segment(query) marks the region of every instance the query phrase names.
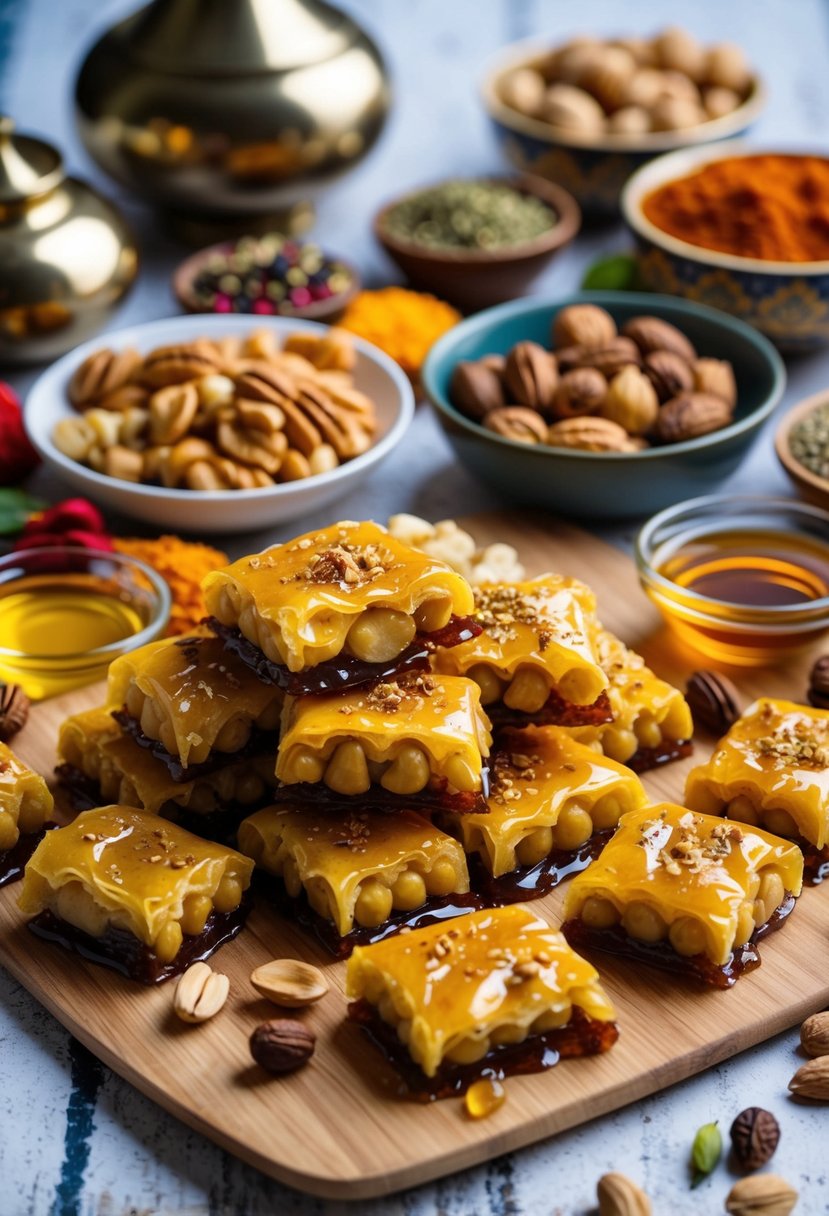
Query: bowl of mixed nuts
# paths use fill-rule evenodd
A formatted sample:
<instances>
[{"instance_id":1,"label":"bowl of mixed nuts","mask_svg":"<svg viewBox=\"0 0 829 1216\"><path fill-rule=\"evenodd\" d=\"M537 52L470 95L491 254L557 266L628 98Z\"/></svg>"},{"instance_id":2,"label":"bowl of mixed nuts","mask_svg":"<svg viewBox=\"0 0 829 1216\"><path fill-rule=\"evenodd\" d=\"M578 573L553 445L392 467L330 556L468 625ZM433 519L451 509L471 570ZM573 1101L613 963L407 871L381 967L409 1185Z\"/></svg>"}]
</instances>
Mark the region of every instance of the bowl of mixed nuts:
<instances>
[{"instance_id":1,"label":"bowl of mixed nuts","mask_svg":"<svg viewBox=\"0 0 829 1216\"><path fill-rule=\"evenodd\" d=\"M595 292L554 303L520 301L486 311L461 323L435 345L424 368L423 383L441 424L461 463L511 499L573 516L619 518L642 516L687 497L710 491L737 466L782 395L786 371L772 344L749 326L714 309L651 294Z\"/></svg>"},{"instance_id":2,"label":"bowl of mixed nuts","mask_svg":"<svg viewBox=\"0 0 829 1216\"><path fill-rule=\"evenodd\" d=\"M587 213L616 213L621 190L629 175L652 157L671 150L706 143L743 133L757 118L765 104L765 89L740 47L731 43L701 44L689 31L671 26L648 37L616 37L578 36L558 45L536 40L516 44L502 51L485 75L482 98L505 157L517 170L538 175L564 186Z\"/></svg>"},{"instance_id":3,"label":"bowl of mixed nuts","mask_svg":"<svg viewBox=\"0 0 829 1216\"><path fill-rule=\"evenodd\" d=\"M75 490L115 511L175 530L228 533L280 523L316 508L346 493L398 444L414 414L414 399L408 379L394 361L370 344L342 330L290 318L206 315L145 323L107 335L107 346L97 340L80 346L48 368L35 383L26 400L25 422L32 441L48 466Z\"/></svg>"}]
</instances>

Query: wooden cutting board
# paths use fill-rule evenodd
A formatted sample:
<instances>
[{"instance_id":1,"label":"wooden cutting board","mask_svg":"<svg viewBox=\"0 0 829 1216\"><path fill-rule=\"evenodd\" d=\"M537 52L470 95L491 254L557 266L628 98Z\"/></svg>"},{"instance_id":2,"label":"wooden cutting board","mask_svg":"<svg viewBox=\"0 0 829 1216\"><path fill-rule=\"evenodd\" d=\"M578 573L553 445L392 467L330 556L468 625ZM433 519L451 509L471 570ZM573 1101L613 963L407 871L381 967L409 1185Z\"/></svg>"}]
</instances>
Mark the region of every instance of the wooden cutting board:
<instances>
[{"instance_id":1,"label":"wooden cutting board","mask_svg":"<svg viewBox=\"0 0 829 1216\"><path fill-rule=\"evenodd\" d=\"M507 1081L507 1102L489 1119L470 1121L457 1098L423 1106L396 1098L389 1069L355 1025L345 1022L344 964L331 962L313 942L269 909L256 908L242 936L221 950L212 963L231 978L231 997L221 1014L203 1026L186 1026L172 1015L172 984L146 990L33 938L17 913L15 884L0 891L0 962L90 1050L159 1104L234 1154L285 1183L320 1196L356 1199L386 1194L479 1163L618 1108L713 1065L788 1028L829 1002L829 885L807 890L786 927L762 944L763 965L727 992L693 990L659 973L600 960L601 974L618 1010L621 1039L608 1055L565 1062L546 1073ZM675 650L639 586L631 559L587 534L553 521L494 515L466 521L480 542L500 539L515 543L531 575L553 568L586 579L596 591L604 623L644 653L659 673L680 683L701 659ZM246 1040L256 1024L278 1013L248 984L251 969L269 959L290 955L304 958L326 969L333 991L303 1016L319 1037L311 1065L283 1078L270 1078L251 1063ZM43 773L51 772L58 726L65 715L100 702L100 689L85 689L36 707L15 746L23 758ZM811 656L778 671L735 673L747 701L760 693L802 699ZM687 769L709 749L701 740L694 761L673 764L644 780L653 797L680 800ZM562 894L556 892L535 904L553 925L558 923Z\"/></svg>"}]
</instances>

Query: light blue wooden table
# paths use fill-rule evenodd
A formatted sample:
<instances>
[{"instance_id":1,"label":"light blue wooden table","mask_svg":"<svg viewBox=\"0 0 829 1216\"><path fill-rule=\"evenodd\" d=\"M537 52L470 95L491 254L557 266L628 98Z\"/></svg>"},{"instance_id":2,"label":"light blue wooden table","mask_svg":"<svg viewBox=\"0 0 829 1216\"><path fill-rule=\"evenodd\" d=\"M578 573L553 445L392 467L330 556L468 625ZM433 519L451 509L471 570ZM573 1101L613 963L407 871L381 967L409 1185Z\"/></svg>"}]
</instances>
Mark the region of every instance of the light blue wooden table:
<instances>
[{"instance_id":1,"label":"light blue wooden table","mask_svg":"<svg viewBox=\"0 0 829 1216\"><path fill-rule=\"evenodd\" d=\"M331 1216L358 1211L365 1216L573 1216L594 1206L596 1178L609 1169L622 1169L646 1186L658 1215L690 1216L720 1212L733 1178L724 1164L699 1191L688 1191L687 1153L697 1126L718 1118L725 1132L735 1113L752 1103L776 1112L784 1132L774 1167L800 1189L803 1216L829 1212L829 1108L797 1106L786 1098L787 1081L798 1063L793 1032L663 1094L521 1153L388 1200L357 1205L318 1202L279 1187L185 1128L89 1056L17 985L0 970L0 1216ZM829 121L829 5L816 0L698 0L682 9L667 0L581 0L577 5L532 0L354 0L348 6L373 29L386 50L395 78L396 106L381 144L368 162L327 196L319 207L319 228L329 246L355 258L371 283L387 280L391 270L371 241L368 220L377 203L408 185L449 174L497 170L499 159L475 95L481 64L504 43L527 35L647 31L680 19L702 38L740 40L768 81L772 101L754 140L826 147ZM0 108L12 113L23 130L39 130L63 145L71 170L97 178L78 145L71 122L70 85L81 49L99 26L130 5L103 6L96 0L0 0ZM488 491L457 469L427 410L421 410L402 451L338 509L343 517L385 517L394 510L413 510L434 519L492 507ZM167 275L182 252L163 235L149 212L122 198L142 240L143 277L115 322L124 324L174 313ZM575 289L584 266L602 250L621 247L622 233L608 228L583 237L536 286L551 298ZM789 492L772 456L771 427L727 488L734 491ZM788 404L829 384L829 353L790 363ZM249 549L278 536L245 537ZM32 377L23 374L16 379L22 391Z\"/></svg>"}]
</instances>

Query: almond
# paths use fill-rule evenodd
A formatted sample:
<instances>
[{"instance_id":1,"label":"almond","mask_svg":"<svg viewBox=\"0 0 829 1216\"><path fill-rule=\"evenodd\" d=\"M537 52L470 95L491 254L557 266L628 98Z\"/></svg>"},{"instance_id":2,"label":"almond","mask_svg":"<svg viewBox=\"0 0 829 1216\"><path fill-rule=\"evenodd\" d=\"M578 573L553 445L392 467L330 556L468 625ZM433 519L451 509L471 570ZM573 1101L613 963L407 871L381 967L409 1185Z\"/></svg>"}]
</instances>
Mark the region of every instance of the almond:
<instances>
[{"instance_id":1,"label":"almond","mask_svg":"<svg viewBox=\"0 0 829 1216\"><path fill-rule=\"evenodd\" d=\"M260 993L275 1004L288 1008L300 1008L316 1002L328 992L329 986L321 971L312 965L292 957L274 960L255 969L250 978L253 985Z\"/></svg>"},{"instance_id":2,"label":"almond","mask_svg":"<svg viewBox=\"0 0 829 1216\"><path fill-rule=\"evenodd\" d=\"M599 1216L651 1216L652 1206L648 1197L634 1182L621 1173L612 1172L602 1176L597 1185Z\"/></svg>"},{"instance_id":3,"label":"almond","mask_svg":"<svg viewBox=\"0 0 829 1216\"><path fill-rule=\"evenodd\" d=\"M789 1089L795 1097L824 1102L829 1102L829 1055L824 1055L811 1059L799 1068L789 1083Z\"/></svg>"},{"instance_id":4,"label":"almond","mask_svg":"<svg viewBox=\"0 0 829 1216\"><path fill-rule=\"evenodd\" d=\"M818 1057L829 1056L829 1010L811 1016L804 1021L800 1031L801 1044L805 1052L811 1057Z\"/></svg>"}]
</instances>

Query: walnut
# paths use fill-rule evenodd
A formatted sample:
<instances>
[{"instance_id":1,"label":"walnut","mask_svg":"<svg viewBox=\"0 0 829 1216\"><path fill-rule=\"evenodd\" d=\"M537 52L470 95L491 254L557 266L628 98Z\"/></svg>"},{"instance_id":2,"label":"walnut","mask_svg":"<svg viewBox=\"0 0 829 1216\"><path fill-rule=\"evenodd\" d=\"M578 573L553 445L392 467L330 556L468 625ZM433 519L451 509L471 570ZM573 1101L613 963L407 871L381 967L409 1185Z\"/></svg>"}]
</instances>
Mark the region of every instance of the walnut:
<instances>
[{"instance_id":1,"label":"walnut","mask_svg":"<svg viewBox=\"0 0 829 1216\"><path fill-rule=\"evenodd\" d=\"M611 381L600 411L603 417L619 424L630 435L643 435L652 430L659 413L659 403L656 391L649 378L635 366L629 365L621 370Z\"/></svg>"},{"instance_id":2,"label":"walnut","mask_svg":"<svg viewBox=\"0 0 829 1216\"><path fill-rule=\"evenodd\" d=\"M483 420L485 428L501 436L519 442L534 444L544 442L547 436L547 428L545 422L537 412L527 407L517 406L506 406L490 411Z\"/></svg>"},{"instance_id":3,"label":"walnut","mask_svg":"<svg viewBox=\"0 0 829 1216\"><path fill-rule=\"evenodd\" d=\"M556 390L551 411L556 420L599 412L604 401L607 391L607 382L600 372L590 367L571 370L562 377Z\"/></svg>"},{"instance_id":4,"label":"walnut","mask_svg":"<svg viewBox=\"0 0 829 1216\"><path fill-rule=\"evenodd\" d=\"M503 406L506 402L501 376L481 362L459 362L453 372L450 385L450 397L454 404L468 417L476 421L481 421L490 410Z\"/></svg>"},{"instance_id":5,"label":"walnut","mask_svg":"<svg viewBox=\"0 0 829 1216\"><path fill-rule=\"evenodd\" d=\"M592 349L581 346L572 346L557 350L556 355L560 373L565 373L576 368L590 367L598 371L607 379L611 379L619 370L630 364L641 366L642 360L637 346L630 338L616 337L607 345Z\"/></svg>"},{"instance_id":6,"label":"walnut","mask_svg":"<svg viewBox=\"0 0 829 1216\"><path fill-rule=\"evenodd\" d=\"M563 130L585 135L596 135L601 133L605 126L605 114L599 102L584 90L564 83L555 83L547 90L541 108L541 116L552 125Z\"/></svg>"},{"instance_id":7,"label":"walnut","mask_svg":"<svg viewBox=\"0 0 829 1216\"><path fill-rule=\"evenodd\" d=\"M722 398L732 409L736 406L737 398L737 389L732 365L728 361L711 358L699 358L692 364L693 387L697 392L710 394Z\"/></svg>"},{"instance_id":8,"label":"walnut","mask_svg":"<svg viewBox=\"0 0 829 1216\"><path fill-rule=\"evenodd\" d=\"M136 373L136 379L149 388L154 389L182 383L221 370L219 358L212 344L204 341L198 341L193 343L172 345L158 348L145 357L142 368Z\"/></svg>"},{"instance_id":9,"label":"walnut","mask_svg":"<svg viewBox=\"0 0 829 1216\"><path fill-rule=\"evenodd\" d=\"M631 451L629 436L626 431L616 423L606 418L589 416L566 419L556 422L548 428L546 441L550 446L600 452L622 451Z\"/></svg>"},{"instance_id":10,"label":"walnut","mask_svg":"<svg viewBox=\"0 0 829 1216\"><path fill-rule=\"evenodd\" d=\"M679 329L658 317L650 316L638 316L629 320L622 328L622 334L632 340L640 350L643 356L656 350L667 350L679 355L689 363L693 363L697 357L696 351L690 342Z\"/></svg>"},{"instance_id":11,"label":"walnut","mask_svg":"<svg viewBox=\"0 0 829 1216\"><path fill-rule=\"evenodd\" d=\"M106 348L94 352L85 359L73 373L67 390L70 402L76 409L83 410L130 382L142 362L140 354L131 347L117 352Z\"/></svg>"},{"instance_id":12,"label":"walnut","mask_svg":"<svg viewBox=\"0 0 829 1216\"><path fill-rule=\"evenodd\" d=\"M257 1027L250 1036L250 1051L256 1063L269 1072L278 1073L290 1071L307 1063L313 1054L315 1048L316 1038L313 1032L300 1021L291 1019L274 1019Z\"/></svg>"},{"instance_id":13,"label":"walnut","mask_svg":"<svg viewBox=\"0 0 829 1216\"><path fill-rule=\"evenodd\" d=\"M661 403L684 392L690 391L695 387L692 366L681 356L669 350L658 350L646 354L644 361L644 369L655 389Z\"/></svg>"},{"instance_id":14,"label":"walnut","mask_svg":"<svg viewBox=\"0 0 829 1216\"><path fill-rule=\"evenodd\" d=\"M523 341L516 344L508 354L505 366L504 381L507 392L513 401L541 412L549 410L558 380L558 374L555 358L536 342Z\"/></svg>"},{"instance_id":15,"label":"walnut","mask_svg":"<svg viewBox=\"0 0 829 1216\"><path fill-rule=\"evenodd\" d=\"M617 337L616 323L607 311L595 305L589 304L567 306L560 310L554 318L552 333L554 347L579 347L585 350L592 350L610 346Z\"/></svg>"},{"instance_id":16,"label":"walnut","mask_svg":"<svg viewBox=\"0 0 829 1216\"><path fill-rule=\"evenodd\" d=\"M662 443L676 443L703 435L721 429L732 421L733 413L725 401L709 394L697 393L685 393L667 402L660 410L655 429L657 436Z\"/></svg>"}]
</instances>

